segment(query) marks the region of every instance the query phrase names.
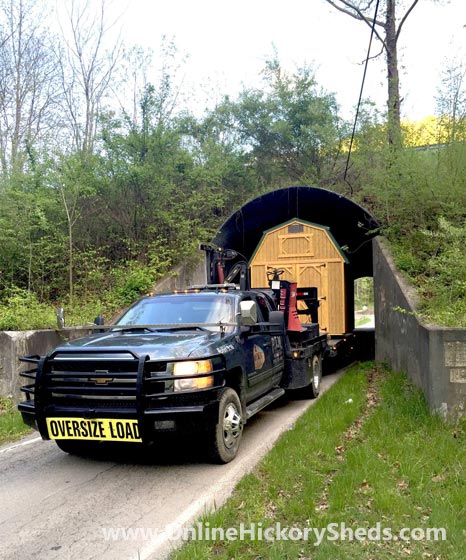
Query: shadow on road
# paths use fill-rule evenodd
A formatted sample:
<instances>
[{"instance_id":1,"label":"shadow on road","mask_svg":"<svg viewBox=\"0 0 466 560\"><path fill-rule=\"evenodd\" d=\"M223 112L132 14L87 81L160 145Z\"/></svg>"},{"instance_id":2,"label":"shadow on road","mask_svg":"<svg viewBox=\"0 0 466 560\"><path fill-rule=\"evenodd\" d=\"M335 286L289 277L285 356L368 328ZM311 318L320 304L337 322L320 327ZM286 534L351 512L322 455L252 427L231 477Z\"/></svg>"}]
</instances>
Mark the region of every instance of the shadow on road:
<instances>
[{"instance_id":1,"label":"shadow on road","mask_svg":"<svg viewBox=\"0 0 466 560\"><path fill-rule=\"evenodd\" d=\"M162 466L196 464L212 464L206 449L205 440L206 436L201 432L184 435L173 432L158 434L156 441L147 445L136 443L95 443L86 451L73 454L74 457L82 457L89 461L106 462L110 461L122 465L157 465ZM292 401L308 400L296 391L288 391L286 394L269 405L262 411L249 420L242 437L248 440L248 434L258 429L268 413L274 414L276 410L286 412L286 408ZM325 371L324 375L332 373L344 366L348 365L349 359L331 361Z\"/></svg>"},{"instance_id":2,"label":"shadow on road","mask_svg":"<svg viewBox=\"0 0 466 560\"><path fill-rule=\"evenodd\" d=\"M91 461L106 462L110 461L122 465L158 465L162 466L188 464L212 464L207 452L205 442L205 435L201 433L183 435L175 433L158 434L156 441L147 445L136 443L108 443L100 442L87 452L71 455L75 457L81 457ZM253 429L254 425L260 421L264 414L287 406L290 400L286 394L284 396L271 404L263 411L259 413L249 420L242 438L248 437L248 431Z\"/></svg>"}]
</instances>

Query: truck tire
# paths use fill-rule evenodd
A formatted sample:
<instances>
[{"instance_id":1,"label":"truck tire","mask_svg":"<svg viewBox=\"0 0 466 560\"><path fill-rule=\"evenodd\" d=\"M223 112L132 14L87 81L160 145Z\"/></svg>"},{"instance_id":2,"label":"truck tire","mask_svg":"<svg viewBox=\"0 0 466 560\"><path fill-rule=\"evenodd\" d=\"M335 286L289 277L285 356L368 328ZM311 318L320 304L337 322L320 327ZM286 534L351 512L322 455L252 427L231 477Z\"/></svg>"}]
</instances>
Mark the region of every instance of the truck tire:
<instances>
[{"instance_id":1,"label":"truck tire","mask_svg":"<svg viewBox=\"0 0 466 560\"><path fill-rule=\"evenodd\" d=\"M309 358L308 365L310 372L311 380L310 384L302 389L301 394L306 398L317 398L320 392L320 388L322 376L322 362L320 353L318 353Z\"/></svg>"},{"instance_id":2,"label":"truck tire","mask_svg":"<svg viewBox=\"0 0 466 560\"><path fill-rule=\"evenodd\" d=\"M227 387L222 390L219 396L218 418L216 424L208 434L208 453L213 462L224 464L229 462L235 458L237 454L242 436L243 426L243 415L241 403L237 393L232 389Z\"/></svg>"}]
</instances>

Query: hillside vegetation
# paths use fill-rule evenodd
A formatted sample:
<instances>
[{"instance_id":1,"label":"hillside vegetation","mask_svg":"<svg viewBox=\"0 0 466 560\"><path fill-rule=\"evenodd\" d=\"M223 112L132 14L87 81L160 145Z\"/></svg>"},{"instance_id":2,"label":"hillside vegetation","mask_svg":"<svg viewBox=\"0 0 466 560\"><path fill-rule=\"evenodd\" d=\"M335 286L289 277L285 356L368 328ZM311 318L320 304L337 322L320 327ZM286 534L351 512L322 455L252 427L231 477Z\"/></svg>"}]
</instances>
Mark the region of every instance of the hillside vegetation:
<instances>
[{"instance_id":1,"label":"hillside vegetation","mask_svg":"<svg viewBox=\"0 0 466 560\"><path fill-rule=\"evenodd\" d=\"M349 168L344 178L351 125L341 119L335 97L318 86L312 67L297 68L293 75L284 71L276 55L264 65L262 88L246 88L234 99L218 94L218 104L197 117L188 109L191 105L181 91L178 54L173 44L161 44L163 64L151 82L140 78L148 68L146 54L134 49L118 60L117 52L102 53L98 35L81 45L80 56L94 61L93 65L77 65L73 51L55 61L58 39L34 25L34 9L22 13L22 33L30 38L35 52L23 52L24 65L13 56L16 48L5 21L0 20L0 51L5 75L2 98L5 119L0 128L0 330L56 326L55 306L65 307L66 324L83 324L101 313L107 318L148 290L175 265L198 256L197 243L210 241L216 229L238 206L268 190L295 185L311 185L334 190L359 202L380 221L395 253L398 265L418 287L424 303L421 312L427 320L453 326L466 326L465 242L466 238L466 157L464 107L460 91L450 79L439 92L439 117L420 125L406 124L403 150L387 148L385 118L366 103L361 113ZM75 39L77 43L86 35L78 32L83 20L75 21ZM62 42L60 47L65 54L69 45Z\"/></svg>"}]
</instances>

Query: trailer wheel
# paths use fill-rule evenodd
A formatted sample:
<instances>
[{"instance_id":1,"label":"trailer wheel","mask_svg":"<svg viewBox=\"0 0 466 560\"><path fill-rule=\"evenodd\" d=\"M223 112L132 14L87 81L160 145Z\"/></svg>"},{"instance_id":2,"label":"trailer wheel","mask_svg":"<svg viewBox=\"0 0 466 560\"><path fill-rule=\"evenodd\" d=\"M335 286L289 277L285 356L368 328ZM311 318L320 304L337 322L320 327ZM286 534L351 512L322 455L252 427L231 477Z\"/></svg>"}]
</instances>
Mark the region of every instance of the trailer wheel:
<instances>
[{"instance_id":1,"label":"trailer wheel","mask_svg":"<svg viewBox=\"0 0 466 560\"><path fill-rule=\"evenodd\" d=\"M216 424L209 433L208 438L208 450L210 458L217 463L227 463L234 459L238 451L242 435L243 425L242 408L240 400L237 393L232 388L224 388L220 394L219 401L218 419Z\"/></svg>"},{"instance_id":2,"label":"trailer wheel","mask_svg":"<svg viewBox=\"0 0 466 560\"><path fill-rule=\"evenodd\" d=\"M319 395L322 376L322 362L320 354L313 354L311 361L311 369L312 381L310 385L310 389L312 398L316 398Z\"/></svg>"}]
</instances>

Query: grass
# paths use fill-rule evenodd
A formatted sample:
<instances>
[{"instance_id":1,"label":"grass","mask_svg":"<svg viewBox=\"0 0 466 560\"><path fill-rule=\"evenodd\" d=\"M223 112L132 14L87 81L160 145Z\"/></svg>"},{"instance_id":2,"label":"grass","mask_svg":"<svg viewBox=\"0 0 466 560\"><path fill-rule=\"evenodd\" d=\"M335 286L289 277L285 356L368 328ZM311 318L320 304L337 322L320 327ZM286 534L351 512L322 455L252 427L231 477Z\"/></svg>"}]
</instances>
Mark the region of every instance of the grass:
<instances>
[{"instance_id":1,"label":"grass","mask_svg":"<svg viewBox=\"0 0 466 560\"><path fill-rule=\"evenodd\" d=\"M383 560L405 558L463 560L466 520L465 425L452 426L429 414L423 396L411 386L404 376L376 369L371 362L354 367L304 414L293 429L284 434L275 447L251 474L243 479L225 506L200 520L212 527L237 528L242 524L261 523L264 529L280 523L281 527L312 528L323 529L331 523L343 523L350 528L390 528L395 535L403 528L446 528L447 541L412 540L408 542L401 540L347 540L332 541L325 538L319 546L314 546L315 539L292 541L239 540L191 541L171 556L173 560L216 558L223 559L311 559L328 560L354 558Z\"/></svg>"},{"instance_id":2,"label":"grass","mask_svg":"<svg viewBox=\"0 0 466 560\"><path fill-rule=\"evenodd\" d=\"M0 397L0 445L16 440L30 432L31 430L23 423L21 415L17 410L15 405L12 399Z\"/></svg>"}]
</instances>

